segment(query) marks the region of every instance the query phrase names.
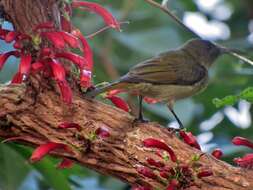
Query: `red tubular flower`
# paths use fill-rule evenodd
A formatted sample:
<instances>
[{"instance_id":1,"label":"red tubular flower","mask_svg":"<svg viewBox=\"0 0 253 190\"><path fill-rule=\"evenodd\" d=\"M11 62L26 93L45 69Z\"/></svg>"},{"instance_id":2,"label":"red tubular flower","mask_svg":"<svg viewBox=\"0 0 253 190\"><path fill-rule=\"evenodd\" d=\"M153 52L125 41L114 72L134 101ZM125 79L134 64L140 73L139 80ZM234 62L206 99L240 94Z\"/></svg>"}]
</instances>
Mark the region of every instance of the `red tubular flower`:
<instances>
[{"instance_id":1,"label":"red tubular flower","mask_svg":"<svg viewBox=\"0 0 253 190\"><path fill-rule=\"evenodd\" d=\"M77 131L81 131L81 126L79 124L75 123L68 122L65 122L61 123L59 126L58 124L58 128L65 129L73 128L79 130Z\"/></svg>"},{"instance_id":2,"label":"red tubular flower","mask_svg":"<svg viewBox=\"0 0 253 190\"><path fill-rule=\"evenodd\" d=\"M108 138L110 135L109 130L107 128L103 127L98 127L100 128L96 129L95 134L100 137L103 138Z\"/></svg>"},{"instance_id":3,"label":"red tubular flower","mask_svg":"<svg viewBox=\"0 0 253 190\"><path fill-rule=\"evenodd\" d=\"M22 74L24 77L24 75L27 76L29 74L31 66L32 57L30 53L25 54L24 52L22 55L21 53L21 58L19 67L19 71L18 72Z\"/></svg>"},{"instance_id":4,"label":"red tubular flower","mask_svg":"<svg viewBox=\"0 0 253 190\"><path fill-rule=\"evenodd\" d=\"M54 23L49 21L50 22L46 22L39 24L34 28L33 29L34 32L38 31L36 30L45 29L54 29L55 28Z\"/></svg>"},{"instance_id":5,"label":"red tubular flower","mask_svg":"<svg viewBox=\"0 0 253 190\"><path fill-rule=\"evenodd\" d=\"M87 41L80 31L81 30L76 29L72 31L72 34L80 39L81 43L82 43L82 47L83 55L87 61L87 63L83 69L80 74L80 83L82 87L88 87L92 86L91 77L92 77L93 63L94 65L93 58L93 53Z\"/></svg>"},{"instance_id":6,"label":"red tubular flower","mask_svg":"<svg viewBox=\"0 0 253 190\"><path fill-rule=\"evenodd\" d=\"M65 158L57 165L58 170L59 169L68 169L72 167L74 163L72 160Z\"/></svg>"},{"instance_id":7,"label":"red tubular flower","mask_svg":"<svg viewBox=\"0 0 253 190\"><path fill-rule=\"evenodd\" d=\"M72 26L69 20L68 20L63 16L61 16L61 28L62 30L67 32L71 32L72 28Z\"/></svg>"},{"instance_id":8,"label":"red tubular flower","mask_svg":"<svg viewBox=\"0 0 253 190\"><path fill-rule=\"evenodd\" d=\"M197 175L198 178L208 177L213 175L213 172L209 170L206 170L199 172Z\"/></svg>"},{"instance_id":9,"label":"red tubular flower","mask_svg":"<svg viewBox=\"0 0 253 190\"><path fill-rule=\"evenodd\" d=\"M83 69L85 65L86 63L87 65L87 60L83 57L73 53L69 52L60 52L62 53L57 53L55 54L55 58L62 58L67 59L74 63L75 64L80 68L78 69Z\"/></svg>"},{"instance_id":10,"label":"red tubular flower","mask_svg":"<svg viewBox=\"0 0 253 190\"><path fill-rule=\"evenodd\" d=\"M25 40L30 40L31 42L31 37L29 35L25 34L20 34L16 37L15 41L16 40L14 44L13 45L14 48L18 49L22 49L23 48L22 44L23 46L22 41Z\"/></svg>"},{"instance_id":11,"label":"red tubular flower","mask_svg":"<svg viewBox=\"0 0 253 190\"><path fill-rule=\"evenodd\" d=\"M221 149L218 148L216 149L212 152L212 154L215 158L220 159L222 157L223 153L221 150Z\"/></svg>"},{"instance_id":12,"label":"red tubular flower","mask_svg":"<svg viewBox=\"0 0 253 190\"><path fill-rule=\"evenodd\" d=\"M150 148L156 148L164 150L168 152L172 161L174 162L178 161L177 160L176 156L173 150L167 145L165 143L153 138L148 138L144 140L143 143L144 146Z\"/></svg>"},{"instance_id":13,"label":"red tubular flower","mask_svg":"<svg viewBox=\"0 0 253 190\"><path fill-rule=\"evenodd\" d=\"M21 58L18 71L15 75L12 80L12 84L18 84L23 82L24 78L28 76L30 71L32 58L30 53L27 54L23 53L22 55L21 53Z\"/></svg>"},{"instance_id":14,"label":"red tubular flower","mask_svg":"<svg viewBox=\"0 0 253 190\"><path fill-rule=\"evenodd\" d=\"M172 179L169 184L169 186L165 189L168 190L176 190L179 184L179 183L177 179Z\"/></svg>"},{"instance_id":15,"label":"red tubular flower","mask_svg":"<svg viewBox=\"0 0 253 190\"><path fill-rule=\"evenodd\" d=\"M23 79L23 75L21 73L17 72L12 79L11 83L14 84L18 84L22 83Z\"/></svg>"},{"instance_id":16,"label":"red tubular flower","mask_svg":"<svg viewBox=\"0 0 253 190\"><path fill-rule=\"evenodd\" d=\"M71 104L72 102L72 91L67 82L65 78L65 76L66 76L64 67L58 62L54 59L52 59L49 63L51 67L55 80L56 80L61 92L62 97L63 101L67 103L67 104Z\"/></svg>"},{"instance_id":17,"label":"red tubular flower","mask_svg":"<svg viewBox=\"0 0 253 190\"><path fill-rule=\"evenodd\" d=\"M19 52L17 51L12 51L8 52L5 53L1 54L0 55L0 70L1 70L5 63L7 59L11 56L19 57L17 56L19 56Z\"/></svg>"},{"instance_id":18,"label":"red tubular flower","mask_svg":"<svg viewBox=\"0 0 253 190\"><path fill-rule=\"evenodd\" d=\"M83 69L82 71L81 69L80 78L80 83L82 87L90 88L88 87L92 86L91 81L92 74L91 71Z\"/></svg>"},{"instance_id":19,"label":"red tubular flower","mask_svg":"<svg viewBox=\"0 0 253 190\"><path fill-rule=\"evenodd\" d=\"M146 160L149 165L154 166L160 168L164 167L165 166L164 163L163 163L159 161L157 161L151 158L147 158Z\"/></svg>"},{"instance_id":20,"label":"red tubular flower","mask_svg":"<svg viewBox=\"0 0 253 190\"><path fill-rule=\"evenodd\" d=\"M241 137L234 137L232 141L233 144L236 145L242 146L246 146L252 149L253 149L253 142L252 142L249 140L245 138Z\"/></svg>"},{"instance_id":21,"label":"red tubular flower","mask_svg":"<svg viewBox=\"0 0 253 190\"><path fill-rule=\"evenodd\" d=\"M62 98L65 103L70 104L72 103L72 91L67 82L65 81L57 81L59 87L61 92Z\"/></svg>"},{"instance_id":22,"label":"red tubular flower","mask_svg":"<svg viewBox=\"0 0 253 190\"><path fill-rule=\"evenodd\" d=\"M72 34L80 39L80 40L82 44L83 51L83 55L86 59L87 60L87 64L85 68L86 69L90 71L92 71L93 67L93 53L86 39L78 29L76 29L72 31Z\"/></svg>"},{"instance_id":23,"label":"red tubular flower","mask_svg":"<svg viewBox=\"0 0 253 190\"><path fill-rule=\"evenodd\" d=\"M20 41L16 41L13 45L14 48L17 49L22 49L22 45Z\"/></svg>"},{"instance_id":24,"label":"red tubular flower","mask_svg":"<svg viewBox=\"0 0 253 190\"><path fill-rule=\"evenodd\" d=\"M123 111L129 112L130 110L128 105L122 98L115 96L107 96L106 98L110 100L114 105L120 109L125 110Z\"/></svg>"},{"instance_id":25,"label":"red tubular flower","mask_svg":"<svg viewBox=\"0 0 253 190\"><path fill-rule=\"evenodd\" d=\"M65 42L62 36L63 35L59 35L59 32L51 31L49 32L43 32L39 35L42 37L44 37L48 39L55 47L59 49L63 49L65 46Z\"/></svg>"},{"instance_id":26,"label":"red tubular flower","mask_svg":"<svg viewBox=\"0 0 253 190\"><path fill-rule=\"evenodd\" d=\"M33 72L37 72L41 71L44 67L43 63L39 62L35 62L30 66L32 66L32 70Z\"/></svg>"},{"instance_id":27,"label":"red tubular flower","mask_svg":"<svg viewBox=\"0 0 253 190\"><path fill-rule=\"evenodd\" d=\"M96 13L100 15L104 20L107 25L118 30L120 30L120 25L117 20L113 17L113 15L100 5L96 3L84 1L73 1L71 5L72 5L73 8L85 8L85 10L89 9L88 10Z\"/></svg>"},{"instance_id":28,"label":"red tubular flower","mask_svg":"<svg viewBox=\"0 0 253 190\"><path fill-rule=\"evenodd\" d=\"M234 162L241 167L250 169L253 168L253 153L249 154L246 154L244 157L240 158L236 158L235 157Z\"/></svg>"},{"instance_id":29,"label":"red tubular flower","mask_svg":"<svg viewBox=\"0 0 253 190\"><path fill-rule=\"evenodd\" d=\"M59 31L59 33L58 31L59 35L61 35L64 40L70 47L75 48L79 48L80 46L78 38L73 35L73 34L63 31Z\"/></svg>"},{"instance_id":30,"label":"red tubular flower","mask_svg":"<svg viewBox=\"0 0 253 190\"><path fill-rule=\"evenodd\" d=\"M5 40L5 42L8 43L10 43L15 40L18 35L18 33L14 31L10 31L7 35L6 33Z\"/></svg>"},{"instance_id":31,"label":"red tubular flower","mask_svg":"<svg viewBox=\"0 0 253 190\"><path fill-rule=\"evenodd\" d=\"M148 178L155 179L158 177L153 173L153 171L148 168L144 166L140 166L138 167L137 168L137 172Z\"/></svg>"},{"instance_id":32,"label":"red tubular flower","mask_svg":"<svg viewBox=\"0 0 253 190\"><path fill-rule=\"evenodd\" d=\"M195 137L191 132L186 132L182 130L179 132L179 133L182 138L183 138L184 142L193 147L197 149L201 150L200 146L197 141Z\"/></svg>"},{"instance_id":33,"label":"red tubular flower","mask_svg":"<svg viewBox=\"0 0 253 190\"><path fill-rule=\"evenodd\" d=\"M1 40L5 40L6 35L11 31L4 29L0 28L0 38Z\"/></svg>"},{"instance_id":34,"label":"red tubular flower","mask_svg":"<svg viewBox=\"0 0 253 190\"><path fill-rule=\"evenodd\" d=\"M49 56L53 55L53 49L48 47L45 47L41 49L40 52L40 57L51 57Z\"/></svg>"},{"instance_id":35,"label":"red tubular flower","mask_svg":"<svg viewBox=\"0 0 253 190\"><path fill-rule=\"evenodd\" d=\"M43 144L41 145L34 150L31 157L30 156L30 160L31 162L35 162L39 161L52 151L58 149L66 149L66 145L59 143L49 142L45 144Z\"/></svg>"},{"instance_id":36,"label":"red tubular flower","mask_svg":"<svg viewBox=\"0 0 253 190\"><path fill-rule=\"evenodd\" d=\"M65 81L65 78L66 76L64 67L57 61L58 60L53 59L49 62L51 67L51 68L55 79L58 81Z\"/></svg>"},{"instance_id":37,"label":"red tubular flower","mask_svg":"<svg viewBox=\"0 0 253 190\"><path fill-rule=\"evenodd\" d=\"M161 173L159 173L161 177L166 179L169 178L169 175L167 171L163 170L161 171L159 172Z\"/></svg>"},{"instance_id":38,"label":"red tubular flower","mask_svg":"<svg viewBox=\"0 0 253 190\"><path fill-rule=\"evenodd\" d=\"M169 168L165 168L164 171L168 171L172 176L176 175L176 169L171 167L167 167Z\"/></svg>"}]
</instances>

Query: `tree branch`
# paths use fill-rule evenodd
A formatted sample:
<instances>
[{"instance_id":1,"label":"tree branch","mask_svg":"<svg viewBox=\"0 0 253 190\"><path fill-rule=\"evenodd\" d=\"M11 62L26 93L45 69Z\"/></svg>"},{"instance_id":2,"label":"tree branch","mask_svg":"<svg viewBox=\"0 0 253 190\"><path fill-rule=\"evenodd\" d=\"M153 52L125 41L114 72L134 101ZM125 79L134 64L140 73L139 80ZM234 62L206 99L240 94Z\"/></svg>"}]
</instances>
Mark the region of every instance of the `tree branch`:
<instances>
[{"instance_id":1,"label":"tree branch","mask_svg":"<svg viewBox=\"0 0 253 190\"><path fill-rule=\"evenodd\" d=\"M201 37L196 33L188 27L174 14L167 8L164 6L163 6L160 4L152 0L143 0L145 1L151 5L158 8L162 11L166 13L168 15L180 26L185 30L189 32L194 36L201 39Z\"/></svg>"},{"instance_id":2,"label":"tree branch","mask_svg":"<svg viewBox=\"0 0 253 190\"><path fill-rule=\"evenodd\" d=\"M133 122L134 118L128 114L118 109L93 100L86 100L79 96L75 96L73 104L70 106L64 105L58 95L54 90L45 90L37 95L36 101L34 104L34 96L31 92L31 87L26 88L23 86L2 86L0 89L0 136L4 138L18 137L19 142L36 146L49 142L63 143L71 147L73 153L63 152L53 152L54 155L61 157L66 157L75 161L79 164L83 165L104 174L116 177L133 185L143 185L155 188L165 188L165 184L162 181L150 179L138 173L137 168L142 165L148 167L152 170L157 172L158 168L147 164L146 158L152 158L158 161L164 162L164 160L158 156L151 150L143 147L142 141L147 138L154 138L159 139L164 142L172 148L176 154L180 163L185 164L189 162L193 155L201 155L201 152L187 145L172 134L165 128L156 123L152 123L135 125ZM236 168L205 154L200 159L199 164L206 168L210 168L214 175L203 179L196 179L196 183L200 189L236 189L249 190L253 189L253 171ZM101 127L107 128L111 136L105 139L97 138L92 141L87 140L91 134ZM78 123L81 127L81 132L74 129L59 129L58 126L63 121L73 122ZM167 167L175 167L176 164L170 161L166 161Z\"/></svg>"}]
</instances>

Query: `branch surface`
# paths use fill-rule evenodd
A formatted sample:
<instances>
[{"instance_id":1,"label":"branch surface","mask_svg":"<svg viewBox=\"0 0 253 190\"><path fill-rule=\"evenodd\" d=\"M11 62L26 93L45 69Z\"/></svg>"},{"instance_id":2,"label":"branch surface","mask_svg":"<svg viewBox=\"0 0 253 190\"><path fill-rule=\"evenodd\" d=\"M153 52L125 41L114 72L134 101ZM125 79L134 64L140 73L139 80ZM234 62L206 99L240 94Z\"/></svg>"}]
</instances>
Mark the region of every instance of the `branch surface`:
<instances>
[{"instance_id":1,"label":"branch surface","mask_svg":"<svg viewBox=\"0 0 253 190\"><path fill-rule=\"evenodd\" d=\"M61 100L59 96L54 90L46 89L36 95L36 100L29 86L20 85L22 86L1 86L0 91L0 136L4 138L19 137L20 142L35 146L49 142L54 142L66 144L72 149L73 153L61 152L53 152L54 155L71 159L80 164L104 174L113 176L133 185L134 184L145 185L149 187L160 188L165 188L165 184L160 181L147 178L138 173L137 167L141 165L148 167L153 170L158 171L158 168L148 165L145 158L152 158L158 161L164 162L164 160L158 156L150 149L143 147L142 141L147 138L155 138L164 142L172 148L176 154L180 163L188 163L190 158L194 155L201 155L202 153L186 144L173 135L165 128L156 123L138 124L133 124L134 118L125 112L111 106L92 100L87 100L77 95L74 97L74 101L71 106L65 105ZM215 175L205 178L196 180L199 189L232 189L253 190L253 171L233 167L209 155L203 155L200 159L199 164L211 169ZM103 139L98 138L93 141L88 141L90 135L97 129L102 127L109 129L110 137ZM74 129L59 129L58 125L64 121L73 122L78 123L81 127L81 132ZM175 167L175 163L170 161L165 162L167 166Z\"/></svg>"}]
</instances>

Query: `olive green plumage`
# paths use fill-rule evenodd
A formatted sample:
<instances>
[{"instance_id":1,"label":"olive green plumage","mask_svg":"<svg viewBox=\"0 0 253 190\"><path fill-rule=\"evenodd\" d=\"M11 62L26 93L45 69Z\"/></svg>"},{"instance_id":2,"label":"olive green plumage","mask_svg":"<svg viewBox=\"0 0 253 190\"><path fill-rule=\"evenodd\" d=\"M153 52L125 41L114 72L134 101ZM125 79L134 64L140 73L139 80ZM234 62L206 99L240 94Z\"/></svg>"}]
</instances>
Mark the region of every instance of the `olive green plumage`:
<instances>
[{"instance_id":1,"label":"olive green plumage","mask_svg":"<svg viewBox=\"0 0 253 190\"><path fill-rule=\"evenodd\" d=\"M87 95L93 97L100 93L115 89L122 89L139 94L139 95L159 99L163 101L173 101L187 97L195 94L205 87L206 87L208 80L208 69L219 56L223 53L225 53L222 48L207 40L194 39L189 41L180 48L162 53L154 57L136 65L129 70L129 72L118 80L110 84L87 93Z\"/></svg>"}]
</instances>

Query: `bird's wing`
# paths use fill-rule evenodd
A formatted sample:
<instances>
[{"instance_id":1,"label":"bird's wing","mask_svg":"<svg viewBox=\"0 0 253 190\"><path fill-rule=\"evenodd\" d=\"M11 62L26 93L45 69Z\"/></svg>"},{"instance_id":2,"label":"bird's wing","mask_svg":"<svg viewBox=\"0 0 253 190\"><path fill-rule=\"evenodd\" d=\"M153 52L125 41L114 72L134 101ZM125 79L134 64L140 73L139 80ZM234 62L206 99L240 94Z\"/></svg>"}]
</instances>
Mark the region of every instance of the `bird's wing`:
<instances>
[{"instance_id":1,"label":"bird's wing","mask_svg":"<svg viewBox=\"0 0 253 190\"><path fill-rule=\"evenodd\" d=\"M144 62L138 64L131 69L126 75L122 77L120 81L123 82L137 83L142 82L157 84L186 85L192 85L207 76L207 71L202 65L198 64L196 60L192 60L193 58L183 52L179 50L174 51L166 52Z\"/></svg>"}]
</instances>

